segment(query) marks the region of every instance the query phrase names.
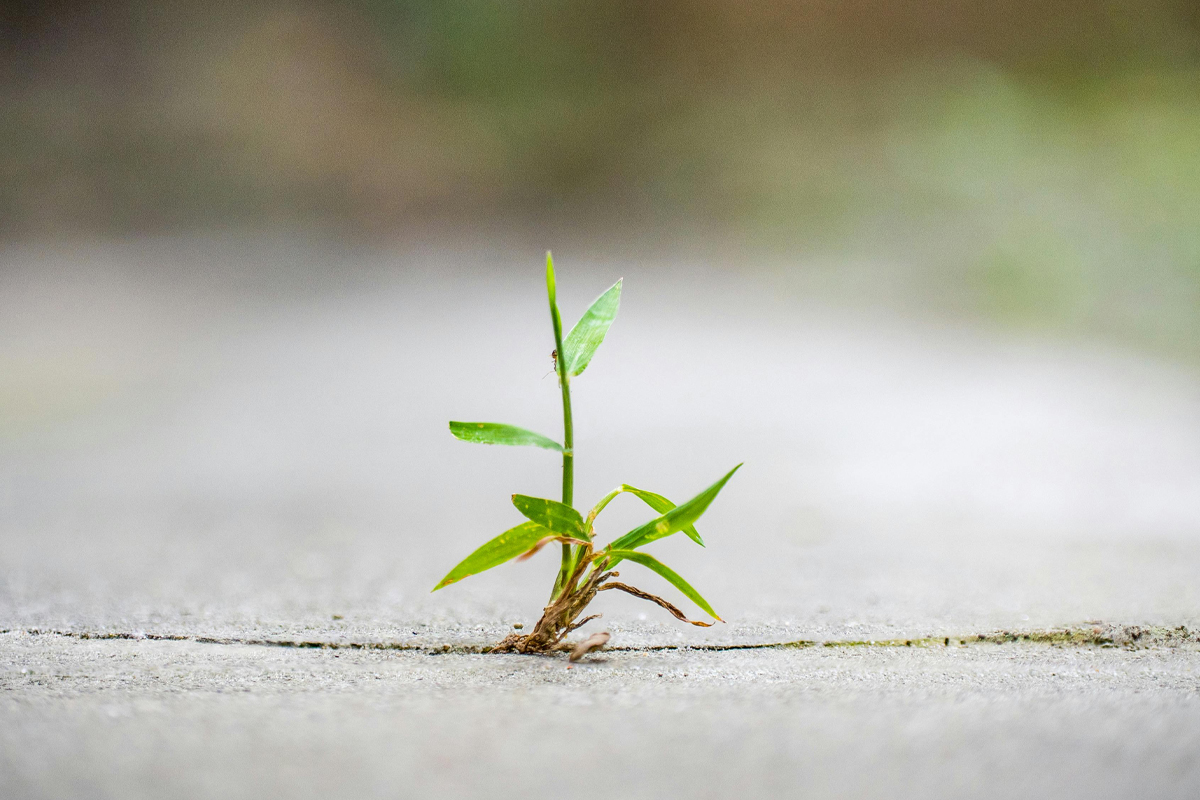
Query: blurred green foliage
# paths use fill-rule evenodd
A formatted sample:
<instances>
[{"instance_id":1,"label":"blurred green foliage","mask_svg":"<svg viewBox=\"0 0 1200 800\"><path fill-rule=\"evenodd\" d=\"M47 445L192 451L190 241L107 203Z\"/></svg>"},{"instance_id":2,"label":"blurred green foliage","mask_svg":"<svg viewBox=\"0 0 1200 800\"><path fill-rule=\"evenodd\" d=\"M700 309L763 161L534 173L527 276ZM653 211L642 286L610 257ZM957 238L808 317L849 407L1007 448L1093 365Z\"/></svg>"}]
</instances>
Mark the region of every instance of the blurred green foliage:
<instances>
[{"instance_id":1,"label":"blurred green foliage","mask_svg":"<svg viewBox=\"0 0 1200 800\"><path fill-rule=\"evenodd\" d=\"M1200 5L1182 0L993 0L869 0L578 2L471 0L361 0L357 2L172 3L120 2L13 3L1 13L0 234L10 238L300 222L383 232L431 218L587 219L619 236L682 228L811 260L876 262L882 273L843 272L846 292L892 294L898 284L922 306L991 316L1005 322L1112 334L1192 357L1200 351Z\"/></svg>"}]
</instances>

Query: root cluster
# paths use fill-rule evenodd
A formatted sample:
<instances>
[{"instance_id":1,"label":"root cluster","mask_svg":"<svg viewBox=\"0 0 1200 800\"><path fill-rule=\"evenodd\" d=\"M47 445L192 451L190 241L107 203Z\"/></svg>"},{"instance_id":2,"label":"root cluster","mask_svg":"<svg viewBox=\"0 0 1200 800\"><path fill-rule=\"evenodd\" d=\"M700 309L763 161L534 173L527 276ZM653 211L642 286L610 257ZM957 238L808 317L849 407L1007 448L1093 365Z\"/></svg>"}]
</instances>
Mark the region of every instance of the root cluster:
<instances>
[{"instance_id":1,"label":"root cluster","mask_svg":"<svg viewBox=\"0 0 1200 800\"><path fill-rule=\"evenodd\" d=\"M698 626L709 627L712 623L690 620L677 607L660 597L612 579L620 576L618 572L594 569L584 577L588 567L593 564L593 559L586 557L580 559L564 590L544 609L541 617L529 634L512 633L491 649L492 653L540 654L574 649L564 641L567 635L602 615L595 614L579 618L599 591L618 590L659 605L680 620ZM587 555L591 555L589 545Z\"/></svg>"}]
</instances>

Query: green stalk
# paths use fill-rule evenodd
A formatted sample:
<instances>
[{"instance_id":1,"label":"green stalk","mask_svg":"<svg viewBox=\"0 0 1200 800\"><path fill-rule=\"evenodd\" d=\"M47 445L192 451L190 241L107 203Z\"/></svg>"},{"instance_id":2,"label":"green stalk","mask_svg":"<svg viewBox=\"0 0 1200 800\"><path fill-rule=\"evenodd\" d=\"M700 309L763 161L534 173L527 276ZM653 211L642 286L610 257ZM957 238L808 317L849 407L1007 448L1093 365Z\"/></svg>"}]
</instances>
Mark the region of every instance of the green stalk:
<instances>
[{"instance_id":1,"label":"green stalk","mask_svg":"<svg viewBox=\"0 0 1200 800\"><path fill-rule=\"evenodd\" d=\"M571 406L569 377L566 370L567 360L563 345L561 317L556 303L556 285L551 253L548 251L546 278L550 309L557 355L556 364L562 396L564 428L562 484L562 503L570 507L573 502L573 424ZM561 566L552 594L551 601L558 597L572 573L576 556L572 545L563 542Z\"/></svg>"}]
</instances>

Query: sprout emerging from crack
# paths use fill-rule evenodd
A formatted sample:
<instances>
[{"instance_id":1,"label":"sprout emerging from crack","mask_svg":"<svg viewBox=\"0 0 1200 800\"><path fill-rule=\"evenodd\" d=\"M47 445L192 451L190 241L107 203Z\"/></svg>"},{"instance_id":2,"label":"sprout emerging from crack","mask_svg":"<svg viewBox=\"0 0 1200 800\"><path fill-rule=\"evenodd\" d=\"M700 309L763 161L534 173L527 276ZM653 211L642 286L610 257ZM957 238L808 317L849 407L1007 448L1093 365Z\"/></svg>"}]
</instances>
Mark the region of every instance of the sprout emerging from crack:
<instances>
[{"instance_id":1,"label":"sprout emerging from crack","mask_svg":"<svg viewBox=\"0 0 1200 800\"><path fill-rule=\"evenodd\" d=\"M681 576L653 556L639 549L680 531L702 547L703 542L694 525L741 464L695 497L679 506L661 495L624 484L602 497L584 518L573 506L574 462L575 455L571 406L571 379L584 373L617 315L622 285L621 279L597 298L564 339L556 297L556 285L552 257L547 253L546 281L555 346L553 357L563 400L563 442L515 426L486 422L449 422L451 434L464 441L485 444L534 446L562 453L562 501L515 494L512 503L527 520L485 543L450 571L433 591L511 560L528 558L548 543L561 543L561 562L547 607L530 633L508 635L491 652L541 653L570 647L564 643L565 636L600 615L580 616L599 591L618 590L659 605L683 622L707 628L714 623L692 620L669 601L614 579L620 576L614 568L623 560L637 564L659 574L716 621L722 621L706 600ZM601 547L593 539L593 522L610 502L624 492L645 501L659 516Z\"/></svg>"}]
</instances>

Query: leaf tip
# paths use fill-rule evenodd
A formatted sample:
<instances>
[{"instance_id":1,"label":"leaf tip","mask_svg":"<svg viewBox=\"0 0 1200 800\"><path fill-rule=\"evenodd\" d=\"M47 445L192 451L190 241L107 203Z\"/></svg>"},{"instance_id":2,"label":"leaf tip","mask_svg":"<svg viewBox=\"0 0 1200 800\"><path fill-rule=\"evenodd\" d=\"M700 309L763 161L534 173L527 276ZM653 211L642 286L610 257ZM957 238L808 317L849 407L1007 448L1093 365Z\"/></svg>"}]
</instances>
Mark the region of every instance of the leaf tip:
<instances>
[{"instance_id":1,"label":"leaf tip","mask_svg":"<svg viewBox=\"0 0 1200 800\"><path fill-rule=\"evenodd\" d=\"M456 577L451 574L442 579L431 591L431 593L435 592L447 586L457 582L467 576L460 576Z\"/></svg>"}]
</instances>

